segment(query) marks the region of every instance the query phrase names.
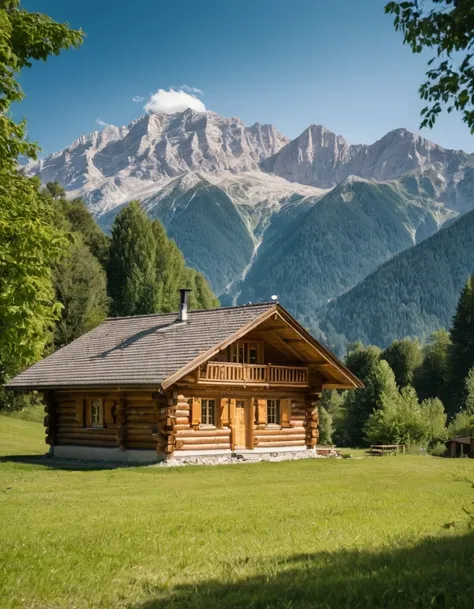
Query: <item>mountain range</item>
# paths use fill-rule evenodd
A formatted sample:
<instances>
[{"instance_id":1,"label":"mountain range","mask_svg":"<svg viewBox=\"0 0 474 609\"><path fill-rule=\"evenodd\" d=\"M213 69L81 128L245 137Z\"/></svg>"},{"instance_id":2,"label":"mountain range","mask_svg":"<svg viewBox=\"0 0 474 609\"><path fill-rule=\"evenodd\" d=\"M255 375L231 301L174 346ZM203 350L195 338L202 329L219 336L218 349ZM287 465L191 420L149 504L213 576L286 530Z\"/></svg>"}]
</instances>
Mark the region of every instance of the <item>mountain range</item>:
<instances>
[{"instance_id":1,"label":"mountain range","mask_svg":"<svg viewBox=\"0 0 474 609\"><path fill-rule=\"evenodd\" d=\"M82 197L104 230L108 230L119 210L131 200L139 198L150 216L161 220L181 249L189 265L204 273L224 305L264 300L277 293L282 304L333 347L358 338L384 345L396 335L415 334L422 336L445 320L451 301L441 316L424 309L417 312L422 327L408 321L396 299L385 298L383 307L391 306L392 329L374 331L374 319L362 313L370 295L372 307L377 308L377 290L402 291L408 300L418 281L425 286L424 262L426 255L432 262L432 247L448 248L446 240L455 239L460 226L471 214L453 222L474 208L474 156L462 151L448 150L404 129L393 130L372 145L350 145L344 138L319 125L312 125L291 141L271 125L257 123L248 127L239 119L189 109L177 114L148 114L123 127L108 126L76 140L67 148L25 168L28 175L38 175L43 182L59 181L70 197ZM416 263L409 279L400 258L406 255ZM458 283L474 270L471 260L460 274ZM390 286L379 277L392 277ZM355 311L360 311L358 324L354 320Z\"/></svg>"}]
</instances>

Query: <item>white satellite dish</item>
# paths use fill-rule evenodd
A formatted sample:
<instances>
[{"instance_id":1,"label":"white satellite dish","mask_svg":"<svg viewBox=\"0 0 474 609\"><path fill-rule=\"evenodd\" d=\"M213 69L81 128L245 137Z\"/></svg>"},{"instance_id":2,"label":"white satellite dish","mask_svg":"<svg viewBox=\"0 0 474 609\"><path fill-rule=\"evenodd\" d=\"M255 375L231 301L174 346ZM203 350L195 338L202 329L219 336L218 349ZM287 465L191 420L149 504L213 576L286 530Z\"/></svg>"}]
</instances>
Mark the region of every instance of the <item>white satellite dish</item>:
<instances>
[{"instance_id":1,"label":"white satellite dish","mask_svg":"<svg viewBox=\"0 0 474 609\"><path fill-rule=\"evenodd\" d=\"M278 295L272 295L271 298L271 300L277 302L278 300Z\"/></svg>"}]
</instances>

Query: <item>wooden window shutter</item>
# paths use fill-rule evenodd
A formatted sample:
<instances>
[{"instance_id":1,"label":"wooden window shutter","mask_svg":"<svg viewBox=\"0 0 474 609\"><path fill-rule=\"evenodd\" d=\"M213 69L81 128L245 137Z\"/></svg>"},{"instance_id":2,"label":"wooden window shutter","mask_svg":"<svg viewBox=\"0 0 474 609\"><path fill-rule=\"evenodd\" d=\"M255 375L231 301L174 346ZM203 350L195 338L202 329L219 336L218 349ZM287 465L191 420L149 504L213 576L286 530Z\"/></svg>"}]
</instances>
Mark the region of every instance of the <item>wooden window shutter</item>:
<instances>
[{"instance_id":1,"label":"wooden window shutter","mask_svg":"<svg viewBox=\"0 0 474 609\"><path fill-rule=\"evenodd\" d=\"M84 427L84 421L85 399L77 399L75 403L75 422L81 426Z\"/></svg>"},{"instance_id":2,"label":"wooden window shutter","mask_svg":"<svg viewBox=\"0 0 474 609\"><path fill-rule=\"evenodd\" d=\"M229 421L231 425L234 424L235 420L236 412L236 400L234 399L230 399L229 402Z\"/></svg>"},{"instance_id":3,"label":"wooden window shutter","mask_svg":"<svg viewBox=\"0 0 474 609\"><path fill-rule=\"evenodd\" d=\"M231 450L235 450L236 445L235 434L236 433L235 429L236 407L236 399L229 399L229 415L231 431L230 442Z\"/></svg>"},{"instance_id":4,"label":"wooden window shutter","mask_svg":"<svg viewBox=\"0 0 474 609\"><path fill-rule=\"evenodd\" d=\"M257 424L261 425L265 425L267 420L267 400L265 399L258 399L257 402L258 403L257 410L257 415L258 417Z\"/></svg>"},{"instance_id":5,"label":"wooden window shutter","mask_svg":"<svg viewBox=\"0 0 474 609\"><path fill-rule=\"evenodd\" d=\"M83 405L84 413L83 426L87 427L85 428L90 428L92 423L91 418L91 404L90 399L87 398L83 400L84 407Z\"/></svg>"},{"instance_id":6,"label":"wooden window shutter","mask_svg":"<svg viewBox=\"0 0 474 609\"><path fill-rule=\"evenodd\" d=\"M104 399L104 422L106 426L111 426L115 424L115 415L114 417L115 401L112 399Z\"/></svg>"},{"instance_id":7,"label":"wooden window shutter","mask_svg":"<svg viewBox=\"0 0 474 609\"><path fill-rule=\"evenodd\" d=\"M284 399L280 401L281 419L281 427L291 427L291 399Z\"/></svg>"},{"instance_id":8,"label":"wooden window shutter","mask_svg":"<svg viewBox=\"0 0 474 609\"><path fill-rule=\"evenodd\" d=\"M196 425L200 425L201 421L201 400L198 398L194 398L193 396L191 406L191 425L196 426Z\"/></svg>"},{"instance_id":9,"label":"wooden window shutter","mask_svg":"<svg viewBox=\"0 0 474 609\"><path fill-rule=\"evenodd\" d=\"M221 398L220 403L218 421L218 427L227 427L230 425L229 406L229 398Z\"/></svg>"}]
</instances>

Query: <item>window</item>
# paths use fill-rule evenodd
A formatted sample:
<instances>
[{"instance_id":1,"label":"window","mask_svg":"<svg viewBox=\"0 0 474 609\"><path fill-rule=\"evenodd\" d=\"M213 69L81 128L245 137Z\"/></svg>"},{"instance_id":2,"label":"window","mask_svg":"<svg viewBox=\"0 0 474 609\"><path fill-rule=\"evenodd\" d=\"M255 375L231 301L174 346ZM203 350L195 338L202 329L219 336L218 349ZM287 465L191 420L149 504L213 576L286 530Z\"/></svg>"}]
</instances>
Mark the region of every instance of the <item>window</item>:
<instances>
[{"instance_id":1,"label":"window","mask_svg":"<svg viewBox=\"0 0 474 609\"><path fill-rule=\"evenodd\" d=\"M272 400L267 400L267 424L271 424L280 425L280 400L270 399Z\"/></svg>"},{"instance_id":2,"label":"window","mask_svg":"<svg viewBox=\"0 0 474 609\"><path fill-rule=\"evenodd\" d=\"M214 399L201 399L201 424L208 425L215 425L215 405L216 403Z\"/></svg>"},{"instance_id":3,"label":"window","mask_svg":"<svg viewBox=\"0 0 474 609\"><path fill-rule=\"evenodd\" d=\"M90 404L90 426L94 428L103 428L103 399L91 399Z\"/></svg>"},{"instance_id":4,"label":"window","mask_svg":"<svg viewBox=\"0 0 474 609\"><path fill-rule=\"evenodd\" d=\"M258 364L258 345L255 341L251 343L236 343L230 347L230 361L233 363L239 363Z\"/></svg>"},{"instance_id":5,"label":"window","mask_svg":"<svg viewBox=\"0 0 474 609\"><path fill-rule=\"evenodd\" d=\"M247 362L250 364L257 364L258 355L258 351L257 344L252 343L248 343L250 344L247 344Z\"/></svg>"},{"instance_id":6,"label":"window","mask_svg":"<svg viewBox=\"0 0 474 609\"><path fill-rule=\"evenodd\" d=\"M244 363L245 356L245 352L244 345L245 344L239 343L236 344L231 346L231 361L234 363Z\"/></svg>"}]
</instances>

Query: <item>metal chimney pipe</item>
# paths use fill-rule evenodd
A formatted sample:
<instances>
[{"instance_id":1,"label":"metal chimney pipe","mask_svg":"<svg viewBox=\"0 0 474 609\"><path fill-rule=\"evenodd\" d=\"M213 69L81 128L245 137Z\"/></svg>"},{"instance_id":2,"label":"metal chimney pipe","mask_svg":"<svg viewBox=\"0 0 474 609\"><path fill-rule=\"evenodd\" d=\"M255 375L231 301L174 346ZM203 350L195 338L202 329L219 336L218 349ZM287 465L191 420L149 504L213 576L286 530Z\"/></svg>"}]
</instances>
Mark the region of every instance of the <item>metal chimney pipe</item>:
<instances>
[{"instance_id":1,"label":"metal chimney pipe","mask_svg":"<svg viewBox=\"0 0 474 609\"><path fill-rule=\"evenodd\" d=\"M179 290L180 294L180 305L178 317L178 321L183 322L187 321L188 315L188 303L189 293L192 291L189 289L183 288Z\"/></svg>"}]
</instances>

